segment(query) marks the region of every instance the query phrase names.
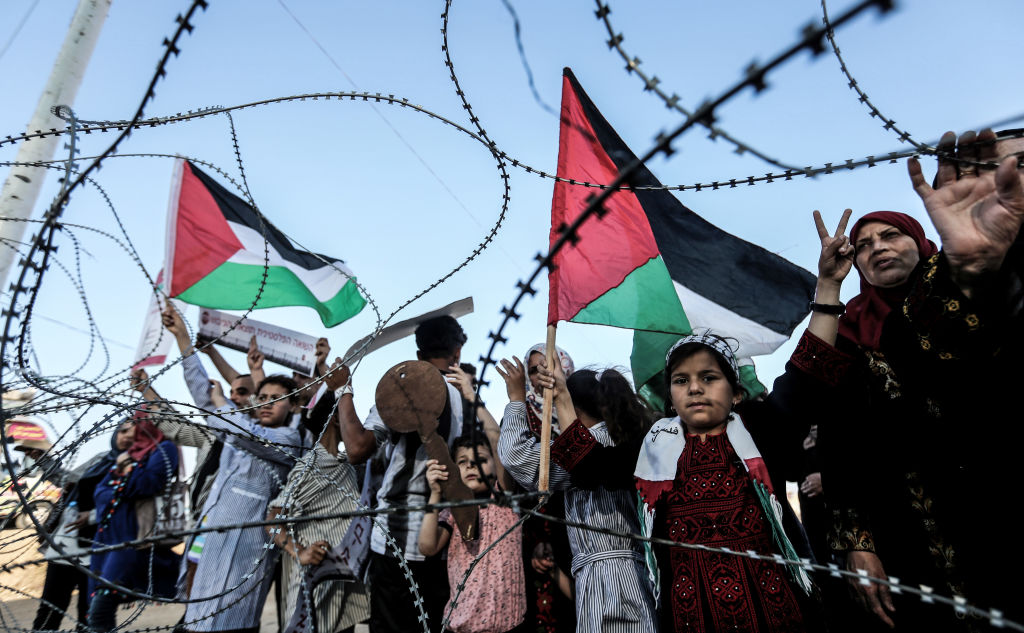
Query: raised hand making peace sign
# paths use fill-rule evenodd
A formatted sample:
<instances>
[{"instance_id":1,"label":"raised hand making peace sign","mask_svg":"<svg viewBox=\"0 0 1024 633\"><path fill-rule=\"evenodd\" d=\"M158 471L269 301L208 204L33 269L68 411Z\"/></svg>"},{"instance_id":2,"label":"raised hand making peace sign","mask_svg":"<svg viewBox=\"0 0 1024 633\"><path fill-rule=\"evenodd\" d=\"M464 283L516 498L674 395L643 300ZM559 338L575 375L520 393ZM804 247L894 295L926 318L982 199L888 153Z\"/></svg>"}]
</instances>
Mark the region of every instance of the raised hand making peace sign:
<instances>
[{"instance_id":1,"label":"raised hand making peace sign","mask_svg":"<svg viewBox=\"0 0 1024 633\"><path fill-rule=\"evenodd\" d=\"M845 209L834 235L830 235L824 223L820 211L814 210L813 216L819 238L821 242L821 251L818 264L818 278L820 287L822 281L831 282L839 286L851 270L854 256L854 249L850 244L849 237L845 234L847 225L852 213L851 209ZM838 287L834 298L838 301Z\"/></svg>"},{"instance_id":2,"label":"raised hand making peace sign","mask_svg":"<svg viewBox=\"0 0 1024 633\"><path fill-rule=\"evenodd\" d=\"M840 289L843 281L849 273L853 265L854 249L845 233L847 225L852 213L851 209L845 209L835 232L830 236L819 211L813 211L814 221L821 244L821 251L818 264L818 273L813 310L808 328L811 333L828 344L834 345L838 334L838 317L845 309L840 300Z\"/></svg>"}]
</instances>

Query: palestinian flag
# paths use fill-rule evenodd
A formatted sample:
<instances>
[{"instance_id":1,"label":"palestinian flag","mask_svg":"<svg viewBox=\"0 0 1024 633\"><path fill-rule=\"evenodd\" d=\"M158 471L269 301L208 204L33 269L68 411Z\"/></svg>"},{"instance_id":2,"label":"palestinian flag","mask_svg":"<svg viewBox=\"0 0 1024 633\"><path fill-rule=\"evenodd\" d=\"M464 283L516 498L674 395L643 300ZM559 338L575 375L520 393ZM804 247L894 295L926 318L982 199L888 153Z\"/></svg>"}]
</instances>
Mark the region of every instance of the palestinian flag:
<instances>
[{"instance_id":1,"label":"palestinian flag","mask_svg":"<svg viewBox=\"0 0 1024 633\"><path fill-rule=\"evenodd\" d=\"M662 373L666 351L681 335L706 326L739 342L739 357L771 353L785 341L807 313L816 280L813 274L762 248L720 230L689 209L665 189L641 190L643 186L662 187L647 168L642 167L631 181L637 190L615 192L605 204L606 216L588 220L579 231L579 243L562 249L555 258L556 269L550 274L549 324L564 320L636 329L631 363L636 387L656 402L664 391ZM599 112L569 69L564 70L557 176L596 183L610 183L618 172L637 158ZM592 189L558 180L553 193L551 242L559 237L559 227L572 222L586 207ZM756 382L751 363L743 377Z\"/></svg>"},{"instance_id":2,"label":"palestinian flag","mask_svg":"<svg viewBox=\"0 0 1024 633\"><path fill-rule=\"evenodd\" d=\"M244 310L250 308L257 294L266 268L266 283L256 307L307 306L315 309L326 327L337 325L358 313L367 302L355 286L353 273L338 259L297 249L286 236L264 219L261 224L257 211L188 161L179 160L176 164L169 204L165 268L170 296L207 308Z\"/></svg>"}]
</instances>

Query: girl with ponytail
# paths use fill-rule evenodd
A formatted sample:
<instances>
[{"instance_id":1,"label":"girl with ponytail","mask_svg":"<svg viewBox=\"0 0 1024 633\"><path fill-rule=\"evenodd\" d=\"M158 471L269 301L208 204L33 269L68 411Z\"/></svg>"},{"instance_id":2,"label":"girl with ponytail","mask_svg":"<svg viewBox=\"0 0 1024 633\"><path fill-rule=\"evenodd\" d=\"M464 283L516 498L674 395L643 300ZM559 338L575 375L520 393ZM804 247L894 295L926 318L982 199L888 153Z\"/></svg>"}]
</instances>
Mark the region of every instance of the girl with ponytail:
<instances>
[{"instance_id":1,"label":"girl with ponytail","mask_svg":"<svg viewBox=\"0 0 1024 633\"><path fill-rule=\"evenodd\" d=\"M543 364L537 370L540 388L554 389L555 412L562 431L551 443L550 490L565 490L565 518L573 524L600 526L618 534L634 534L640 530L633 476L638 451L650 424L650 417L625 377L615 369L574 371L567 381L560 365L552 371ZM577 631L654 632L656 620L653 587L647 576L642 545L625 536L614 536L569 525L568 534L573 556L571 570L575 586ZM504 415L498 453L507 470L524 486L536 490L535 475L539 442L528 426L526 404L521 401L523 363L504 360L500 370L507 383L510 401Z\"/></svg>"}]
</instances>

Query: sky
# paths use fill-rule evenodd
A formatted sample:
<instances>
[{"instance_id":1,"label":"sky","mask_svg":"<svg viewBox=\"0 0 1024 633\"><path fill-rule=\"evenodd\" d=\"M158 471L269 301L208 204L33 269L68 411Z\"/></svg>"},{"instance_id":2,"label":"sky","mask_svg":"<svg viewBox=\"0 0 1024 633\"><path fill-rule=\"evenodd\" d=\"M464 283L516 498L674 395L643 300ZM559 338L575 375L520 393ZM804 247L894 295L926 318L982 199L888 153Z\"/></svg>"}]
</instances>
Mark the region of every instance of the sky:
<instances>
[{"instance_id":1,"label":"sky","mask_svg":"<svg viewBox=\"0 0 1024 633\"><path fill-rule=\"evenodd\" d=\"M504 189L493 159L481 144L433 118L383 102L309 100L249 108L233 114L247 183L262 212L281 230L308 249L346 260L385 317L468 257L499 219ZM444 3L406 0L376 2L276 0L214 1L198 15L146 111L148 117L303 94L354 90L400 96L462 126L470 125L444 63L441 29ZM519 18L522 48L539 98L535 98L516 42L513 15L501 0L461 1L450 6L449 50L460 85L485 130L503 152L536 169L553 172L557 157L558 119L562 68L569 66L602 113L637 154L645 153L659 132L676 127L683 119L659 100L608 46L605 25L595 18L595 2L508 1ZM933 142L945 131L974 129L1024 113L1024 87L1015 56L1024 6L1012 0L963 2L903 1L885 17L870 9L835 33L848 67L873 104L920 142ZM820 2L611 2L610 19L626 51L689 109L733 86L751 60L765 61L794 43L805 24L822 20ZM718 110L718 126L766 154L796 165L821 165L908 149L858 102L830 49L816 58L804 51L768 77L768 91L745 90ZM714 224L814 272L820 248L810 212L819 208L832 227L847 206L855 217L880 208L911 212L936 237L901 163L724 190L675 192L682 202ZM85 297L110 356L91 348L86 308L67 276L53 268L46 275L30 332L41 374L103 378L126 375L134 354L150 292L145 277L128 255L105 237L76 229ZM532 272L534 255L547 249L552 181L510 166L510 202L495 240L471 264L394 316L398 321L472 295L476 312L461 320L469 337L462 360L477 363L501 321L500 309L515 298L517 281ZM113 120L132 117L186 1L133 2L114 0L73 107L82 120ZM0 138L25 131L78 0L8 0L0 5ZM162 266L172 159L113 157L96 175L151 276ZM695 128L676 141L673 156L652 159L650 169L666 185L760 176L777 169ZM225 115L137 131L121 147L119 152L179 154L212 162L237 179L240 173ZM558 341L580 366L628 366L632 333L603 326L559 324ZM336 354L375 328L377 316L370 309L327 331L309 308L261 309L252 317L329 339ZM369 355L354 374L355 401L361 416L371 407L376 383L387 368L415 354L409 338ZM502 356L519 355L545 336L546 282L520 306L524 317L506 330ZM75 191L63 220L124 236L108 206L93 189ZM755 358L762 382L770 384L794 348L796 336L773 355ZM507 400L504 386L491 368L481 397L498 418ZM170 399L189 400L177 366L158 378L155 388ZM83 157L95 155L113 141L113 134L93 134L79 139ZM61 236L57 260L76 271L75 250L69 237ZM50 175L33 216L39 217L60 186ZM56 433L68 430L72 416L61 412L46 419ZM77 460L103 449L106 439L89 443ZM833 18L855 3L846 1L827 5ZM857 294L855 277L844 284L844 300ZM3 146L0 161L14 160L17 146ZM225 356L241 370L243 355L225 350ZM99 406L83 421L87 426L105 411ZM923 161L930 177L935 161Z\"/></svg>"}]
</instances>

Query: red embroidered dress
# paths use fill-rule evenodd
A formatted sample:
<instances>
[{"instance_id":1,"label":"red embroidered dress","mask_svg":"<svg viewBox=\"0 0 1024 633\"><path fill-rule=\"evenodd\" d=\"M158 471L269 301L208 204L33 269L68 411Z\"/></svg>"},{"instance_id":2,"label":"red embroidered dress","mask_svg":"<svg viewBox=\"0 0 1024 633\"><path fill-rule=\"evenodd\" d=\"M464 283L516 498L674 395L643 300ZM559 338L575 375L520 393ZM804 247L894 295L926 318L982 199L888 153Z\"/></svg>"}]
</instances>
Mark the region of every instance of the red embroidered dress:
<instances>
[{"instance_id":1,"label":"red embroidered dress","mask_svg":"<svg viewBox=\"0 0 1024 633\"><path fill-rule=\"evenodd\" d=\"M804 630L798 604L782 568L775 564L738 556L676 547L671 547L662 563L664 604L674 631L713 632L725 631L784 632ZM704 442L696 436L689 436L678 463L677 476L658 508L656 532L660 536L682 543L696 543L739 551L751 550L769 555L775 553L770 526L751 487L751 480L724 433L707 436Z\"/></svg>"}]
</instances>

